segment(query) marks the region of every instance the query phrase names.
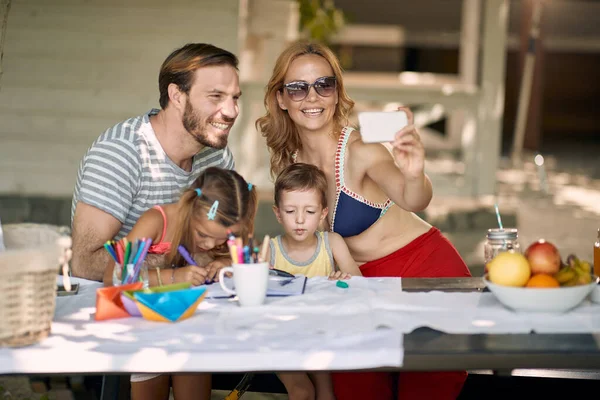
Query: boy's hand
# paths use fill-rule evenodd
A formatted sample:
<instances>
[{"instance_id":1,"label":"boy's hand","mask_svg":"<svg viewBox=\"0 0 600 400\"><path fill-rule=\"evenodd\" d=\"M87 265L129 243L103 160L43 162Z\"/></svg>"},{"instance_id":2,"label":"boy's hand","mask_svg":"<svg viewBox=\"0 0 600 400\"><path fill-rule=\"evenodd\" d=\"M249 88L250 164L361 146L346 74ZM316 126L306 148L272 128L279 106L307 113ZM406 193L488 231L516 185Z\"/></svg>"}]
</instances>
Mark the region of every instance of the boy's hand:
<instances>
[{"instance_id":1,"label":"boy's hand","mask_svg":"<svg viewBox=\"0 0 600 400\"><path fill-rule=\"evenodd\" d=\"M349 279L353 276L351 274L342 272L343 271L335 271L337 272L332 272L329 276L329 280L344 280Z\"/></svg>"},{"instance_id":2,"label":"boy's hand","mask_svg":"<svg viewBox=\"0 0 600 400\"><path fill-rule=\"evenodd\" d=\"M207 277L207 270L205 267L201 267L188 265L188 266L177 268L174 273L174 283L183 282L191 282L193 286L199 286L205 284Z\"/></svg>"}]
</instances>

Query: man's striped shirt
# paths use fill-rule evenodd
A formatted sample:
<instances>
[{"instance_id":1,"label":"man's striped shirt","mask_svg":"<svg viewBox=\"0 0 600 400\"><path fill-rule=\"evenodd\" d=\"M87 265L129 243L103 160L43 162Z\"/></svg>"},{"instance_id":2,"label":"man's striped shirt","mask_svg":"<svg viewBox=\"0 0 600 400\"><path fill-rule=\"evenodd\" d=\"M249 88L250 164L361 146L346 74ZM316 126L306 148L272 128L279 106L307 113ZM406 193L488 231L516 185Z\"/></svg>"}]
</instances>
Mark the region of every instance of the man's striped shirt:
<instances>
[{"instance_id":1,"label":"man's striped shirt","mask_svg":"<svg viewBox=\"0 0 600 400\"><path fill-rule=\"evenodd\" d=\"M183 170L168 157L161 146L150 123L149 117L158 113L158 109L152 109L149 113L129 119L114 126L106 131L94 142L81 161L79 168L72 202L71 217L72 223L76 205L80 200L110 214L123 223L116 240L126 236L141 215L152 206L176 202L183 191L189 187L204 169L214 166L233 170L235 166L232 154L228 148L221 150L206 147L194 156L191 172Z\"/></svg>"}]
</instances>

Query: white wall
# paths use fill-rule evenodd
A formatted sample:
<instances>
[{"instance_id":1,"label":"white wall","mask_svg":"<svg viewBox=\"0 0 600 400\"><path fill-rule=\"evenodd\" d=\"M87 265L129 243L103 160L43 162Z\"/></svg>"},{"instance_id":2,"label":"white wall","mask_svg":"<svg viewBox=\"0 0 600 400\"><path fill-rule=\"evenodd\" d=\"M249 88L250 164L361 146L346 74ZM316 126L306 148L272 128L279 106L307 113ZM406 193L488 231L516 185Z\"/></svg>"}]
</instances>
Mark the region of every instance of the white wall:
<instances>
[{"instance_id":1,"label":"white wall","mask_svg":"<svg viewBox=\"0 0 600 400\"><path fill-rule=\"evenodd\" d=\"M158 73L161 63L172 50L188 42L209 42L238 54L238 0L13 0L8 18L0 95L0 194L71 196L79 161L94 139L113 124L158 106Z\"/></svg>"}]
</instances>

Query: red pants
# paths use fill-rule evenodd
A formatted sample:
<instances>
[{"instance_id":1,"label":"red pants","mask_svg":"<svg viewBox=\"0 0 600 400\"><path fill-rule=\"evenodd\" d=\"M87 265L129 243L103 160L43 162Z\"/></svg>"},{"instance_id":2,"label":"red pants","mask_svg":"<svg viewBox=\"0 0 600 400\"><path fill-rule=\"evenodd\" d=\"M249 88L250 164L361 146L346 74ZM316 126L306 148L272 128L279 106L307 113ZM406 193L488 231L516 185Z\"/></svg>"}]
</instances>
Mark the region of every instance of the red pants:
<instances>
[{"instance_id":1,"label":"red pants","mask_svg":"<svg viewBox=\"0 0 600 400\"><path fill-rule=\"evenodd\" d=\"M383 372L333 373L332 377L337 400L391 400L397 392L397 400L423 400L428 399L435 400L456 399L459 395L467 376L466 370L454 372L412 372L390 373ZM454 247L440 232L437 228L431 228L428 232L420 236L404 247L385 257L363 264L360 268L364 277L466 277L471 276L466 265ZM398 376L398 385L395 389L395 378L394 374Z\"/></svg>"}]
</instances>

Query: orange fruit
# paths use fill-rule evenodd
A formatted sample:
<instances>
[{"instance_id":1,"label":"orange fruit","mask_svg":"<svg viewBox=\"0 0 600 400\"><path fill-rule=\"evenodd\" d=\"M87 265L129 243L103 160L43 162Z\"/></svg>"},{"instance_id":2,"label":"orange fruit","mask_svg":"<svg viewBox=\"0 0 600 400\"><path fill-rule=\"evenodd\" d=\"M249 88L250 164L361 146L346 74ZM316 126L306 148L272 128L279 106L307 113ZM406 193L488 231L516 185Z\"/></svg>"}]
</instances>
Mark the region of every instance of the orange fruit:
<instances>
[{"instance_id":1,"label":"orange fruit","mask_svg":"<svg viewBox=\"0 0 600 400\"><path fill-rule=\"evenodd\" d=\"M531 277L526 284L526 287L545 288L553 288L560 287L559 283L553 276L546 274L536 274Z\"/></svg>"}]
</instances>

